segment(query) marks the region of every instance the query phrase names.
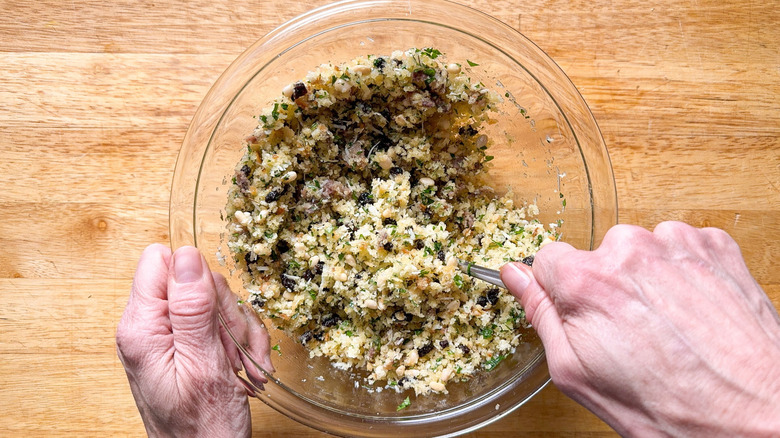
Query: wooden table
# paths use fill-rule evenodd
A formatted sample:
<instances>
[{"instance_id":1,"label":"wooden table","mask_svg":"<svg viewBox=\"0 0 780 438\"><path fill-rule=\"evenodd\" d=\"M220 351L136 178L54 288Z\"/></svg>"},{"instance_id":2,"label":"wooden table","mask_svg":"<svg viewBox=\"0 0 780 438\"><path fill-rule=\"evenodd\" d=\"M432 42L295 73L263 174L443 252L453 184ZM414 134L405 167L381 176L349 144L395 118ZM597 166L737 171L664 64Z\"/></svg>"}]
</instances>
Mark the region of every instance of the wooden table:
<instances>
[{"instance_id":1,"label":"wooden table","mask_svg":"<svg viewBox=\"0 0 780 438\"><path fill-rule=\"evenodd\" d=\"M286 2L201 0L187 2L119 0L79 2L3 0L0 6L0 285L0 436L72 436L143 435L143 427L115 352L114 331L126 301L137 257L149 242L168 242L167 210L171 178L179 146L191 117L212 83L237 55L274 26L325 1ZM620 205L620 222L652 227L659 221L673 219L726 229L742 246L748 265L776 306L780 308L780 27L780 10L774 2L703 0L699 1L477 0L473 6L500 18L524 33L555 59L584 95L601 127L612 157ZM602 436L614 434L605 424L550 386L522 409L473 435ZM252 404L255 436L320 436L254 400Z\"/></svg>"}]
</instances>

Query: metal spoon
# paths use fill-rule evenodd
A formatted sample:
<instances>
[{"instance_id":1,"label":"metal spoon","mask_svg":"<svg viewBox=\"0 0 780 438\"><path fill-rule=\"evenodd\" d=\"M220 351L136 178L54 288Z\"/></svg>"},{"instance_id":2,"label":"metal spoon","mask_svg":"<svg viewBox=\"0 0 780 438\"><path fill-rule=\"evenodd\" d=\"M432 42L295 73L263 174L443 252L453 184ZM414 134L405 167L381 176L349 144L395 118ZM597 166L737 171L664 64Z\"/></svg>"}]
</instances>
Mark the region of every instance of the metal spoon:
<instances>
[{"instance_id":1,"label":"metal spoon","mask_svg":"<svg viewBox=\"0 0 780 438\"><path fill-rule=\"evenodd\" d=\"M472 262L468 262L458 259L458 265L461 271L468 275L499 287L506 288L500 277L500 271L476 265ZM521 262L529 266L532 266L534 258L532 255L521 260Z\"/></svg>"}]
</instances>

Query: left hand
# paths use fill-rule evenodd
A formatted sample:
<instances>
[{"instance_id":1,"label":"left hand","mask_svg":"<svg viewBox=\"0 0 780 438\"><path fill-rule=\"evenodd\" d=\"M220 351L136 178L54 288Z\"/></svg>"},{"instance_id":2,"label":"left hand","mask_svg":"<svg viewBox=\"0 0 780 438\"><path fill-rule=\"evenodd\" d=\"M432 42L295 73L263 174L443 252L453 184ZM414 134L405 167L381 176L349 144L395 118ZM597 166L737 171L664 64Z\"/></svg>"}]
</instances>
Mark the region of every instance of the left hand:
<instances>
[{"instance_id":1,"label":"left hand","mask_svg":"<svg viewBox=\"0 0 780 438\"><path fill-rule=\"evenodd\" d=\"M116 337L119 357L125 368L132 391L149 436L226 436L235 437L251 435L251 420L246 385L235 373L242 368L242 356L217 320L220 309L232 331L244 345L251 348L266 370L273 371L268 359L269 345L268 334L257 319L237 306L236 299L221 276L212 273L198 250L192 247L179 248L174 254L163 245L152 245L145 250L139 262L129 301L118 327ZM261 373L247 367L248 376L258 385L265 380Z\"/></svg>"}]
</instances>

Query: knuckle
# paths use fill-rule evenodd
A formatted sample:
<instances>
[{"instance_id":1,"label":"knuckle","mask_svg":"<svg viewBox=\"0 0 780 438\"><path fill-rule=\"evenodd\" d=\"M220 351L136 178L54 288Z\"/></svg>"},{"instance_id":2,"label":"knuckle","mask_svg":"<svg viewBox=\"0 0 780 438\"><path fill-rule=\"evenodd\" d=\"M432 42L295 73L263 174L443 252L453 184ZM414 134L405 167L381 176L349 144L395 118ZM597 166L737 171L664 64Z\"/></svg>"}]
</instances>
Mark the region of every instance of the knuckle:
<instances>
[{"instance_id":1,"label":"knuckle","mask_svg":"<svg viewBox=\"0 0 780 438\"><path fill-rule=\"evenodd\" d=\"M675 221L666 221L658 224L655 226L653 233L660 236L671 237L675 237L688 234L696 231L697 229L683 222Z\"/></svg>"}]
</instances>

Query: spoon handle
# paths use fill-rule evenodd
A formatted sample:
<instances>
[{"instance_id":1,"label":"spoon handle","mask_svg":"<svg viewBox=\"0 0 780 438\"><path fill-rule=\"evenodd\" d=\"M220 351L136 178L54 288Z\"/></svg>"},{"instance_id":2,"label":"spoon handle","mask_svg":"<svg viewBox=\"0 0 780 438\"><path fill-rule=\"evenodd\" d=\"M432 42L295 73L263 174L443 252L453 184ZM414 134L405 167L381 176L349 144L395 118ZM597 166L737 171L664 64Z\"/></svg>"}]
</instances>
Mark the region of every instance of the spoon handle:
<instances>
[{"instance_id":1,"label":"spoon handle","mask_svg":"<svg viewBox=\"0 0 780 438\"><path fill-rule=\"evenodd\" d=\"M473 277L484 281L499 287L506 288L500 277L499 271L480 266L460 260L458 260L458 265L461 271Z\"/></svg>"}]
</instances>

